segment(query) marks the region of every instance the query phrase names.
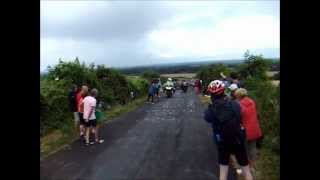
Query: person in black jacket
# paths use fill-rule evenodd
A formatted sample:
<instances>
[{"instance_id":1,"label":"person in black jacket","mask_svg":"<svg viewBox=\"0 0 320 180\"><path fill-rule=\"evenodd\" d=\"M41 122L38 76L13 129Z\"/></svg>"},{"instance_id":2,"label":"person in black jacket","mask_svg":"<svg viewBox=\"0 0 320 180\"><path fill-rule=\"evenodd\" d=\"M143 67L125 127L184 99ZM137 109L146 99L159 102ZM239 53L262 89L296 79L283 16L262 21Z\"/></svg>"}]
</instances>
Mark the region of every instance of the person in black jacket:
<instances>
[{"instance_id":1,"label":"person in black jacket","mask_svg":"<svg viewBox=\"0 0 320 180\"><path fill-rule=\"evenodd\" d=\"M78 91L78 87L76 85L72 85L69 92L68 96L69 108L70 112L72 112L74 117L75 128L78 128L79 120L79 114L77 110L77 108L76 95Z\"/></svg>"},{"instance_id":2,"label":"person in black jacket","mask_svg":"<svg viewBox=\"0 0 320 180\"><path fill-rule=\"evenodd\" d=\"M226 99L224 91L225 89L223 82L219 80L215 80L210 83L207 91L211 94L212 104L210 104L204 115L204 119L209 123L211 123L213 130L214 139L218 149L218 155L220 174L220 180L227 180L230 156L234 154L236 158L242 169L245 180L251 180L253 179L252 175L250 171L248 157L246 150L245 139L246 141L244 128L241 125L241 113L240 104L227 98Z\"/></svg>"}]
</instances>

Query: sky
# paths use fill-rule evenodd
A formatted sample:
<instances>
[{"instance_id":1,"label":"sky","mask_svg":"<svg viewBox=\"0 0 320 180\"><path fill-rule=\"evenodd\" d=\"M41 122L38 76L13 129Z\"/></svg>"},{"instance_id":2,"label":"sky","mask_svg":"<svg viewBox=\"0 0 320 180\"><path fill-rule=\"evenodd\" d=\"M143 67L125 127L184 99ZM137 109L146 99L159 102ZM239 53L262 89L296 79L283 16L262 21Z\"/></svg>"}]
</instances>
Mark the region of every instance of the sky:
<instances>
[{"instance_id":1,"label":"sky","mask_svg":"<svg viewBox=\"0 0 320 180\"><path fill-rule=\"evenodd\" d=\"M53 66L58 63L60 58L64 61L72 61L77 57L86 63L104 64L108 67L125 67L178 62L231 59L242 59L246 49L255 54L261 54L265 57L280 57L280 4L278 0L256 1L164 1L160 0L156 1L60 1L41 1L40 31L41 45L40 51L41 55L40 71L45 71L48 65Z\"/></svg>"}]
</instances>

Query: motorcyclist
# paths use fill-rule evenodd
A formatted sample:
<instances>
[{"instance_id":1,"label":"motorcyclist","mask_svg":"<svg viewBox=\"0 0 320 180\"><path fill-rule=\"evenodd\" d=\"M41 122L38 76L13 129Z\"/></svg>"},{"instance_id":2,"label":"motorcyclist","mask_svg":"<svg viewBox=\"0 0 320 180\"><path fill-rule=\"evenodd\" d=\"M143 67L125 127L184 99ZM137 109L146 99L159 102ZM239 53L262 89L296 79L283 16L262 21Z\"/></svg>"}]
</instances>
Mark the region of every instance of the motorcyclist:
<instances>
[{"instance_id":1,"label":"motorcyclist","mask_svg":"<svg viewBox=\"0 0 320 180\"><path fill-rule=\"evenodd\" d=\"M174 84L172 78L168 78L168 79L164 85L162 86L167 87L174 87Z\"/></svg>"},{"instance_id":2,"label":"motorcyclist","mask_svg":"<svg viewBox=\"0 0 320 180\"><path fill-rule=\"evenodd\" d=\"M163 85L164 91L166 87L171 87L173 92L172 93L176 92L175 91L175 87L174 84L172 80L172 78L168 78L167 82Z\"/></svg>"}]
</instances>

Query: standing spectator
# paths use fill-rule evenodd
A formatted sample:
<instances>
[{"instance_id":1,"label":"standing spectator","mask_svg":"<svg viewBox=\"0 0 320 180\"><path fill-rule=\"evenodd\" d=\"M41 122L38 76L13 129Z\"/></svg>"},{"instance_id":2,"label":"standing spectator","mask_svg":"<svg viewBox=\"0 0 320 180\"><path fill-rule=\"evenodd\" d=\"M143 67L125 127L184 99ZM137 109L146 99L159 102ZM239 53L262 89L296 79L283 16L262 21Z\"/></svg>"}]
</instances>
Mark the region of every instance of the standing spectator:
<instances>
[{"instance_id":1,"label":"standing spectator","mask_svg":"<svg viewBox=\"0 0 320 180\"><path fill-rule=\"evenodd\" d=\"M102 143L105 141L103 139L99 139L98 132L98 130L96 126L97 124L97 122L95 114L97 103L97 102L96 98L98 94L98 90L97 89L93 89L90 91L90 95L84 98L83 102L84 106L84 112L83 117L85 121L86 131L86 138L85 136L86 141L86 145L97 143L101 144ZM94 135L95 133L95 142L89 142L90 136L90 130Z\"/></svg>"},{"instance_id":2,"label":"standing spectator","mask_svg":"<svg viewBox=\"0 0 320 180\"><path fill-rule=\"evenodd\" d=\"M83 138L84 137L85 129L85 122L83 118L84 107L83 104L83 99L87 96L88 92L88 87L86 86L82 86L81 90L77 95L76 97L77 101L77 108L79 116L80 124L79 129L80 127L80 138Z\"/></svg>"},{"instance_id":3,"label":"standing spectator","mask_svg":"<svg viewBox=\"0 0 320 180\"><path fill-rule=\"evenodd\" d=\"M202 87L201 80L197 79L195 82L195 87L197 95L198 94L201 92Z\"/></svg>"},{"instance_id":4,"label":"standing spectator","mask_svg":"<svg viewBox=\"0 0 320 180\"><path fill-rule=\"evenodd\" d=\"M240 105L236 101L232 101L224 97L224 84L219 80L215 80L209 84L207 91L211 94L213 101L205 112L205 120L211 124L213 129L214 137L216 143L218 148L218 155L220 174L220 180L227 180L229 166L230 155L234 154L241 167L241 168L244 173L245 180L253 180L252 175L250 171L247 152L246 152L244 128L241 126L241 122Z\"/></svg>"},{"instance_id":5,"label":"standing spectator","mask_svg":"<svg viewBox=\"0 0 320 180\"><path fill-rule=\"evenodd\" d=\"M230 90L229 98L232 100L236 100L235 93L235 91L239 88L237 84L234 83L232 84L228 87L229 92Z\"/></svg>"},{"instance_id":6,"label":"standing spectator","mask_svg":"<svg viewBox=\"0 0 320 180\"><path fill-rule=\"evenodd\" d=\"M261 139L263 135L261 130L260 127L255 101L248 97L247 90L243 88L238 88L240 89L236 90L235 95L239 102L241 107L241 111L242 123L246 130L247 144L247 148L249 159L250 166L253 170L255 167L255 162L257 158L258 151L257 150L257 140Z\"/></svg>"},{"instance_id":7,"label":"standing spectator","mask_svg":"<svg viewBox=\"0 0 320 180\"><path fill-rule=\"evenodd\" d=\"M134 91L130 91L130 97L132 101L136 98L135 97Z\"/></svg>"},{"instance_id":8,"label":"standing spectator","mask_svg":"<svg viewBox=\"0 0 320 180\"><path fill-rule=\"evenodd\" d=\"M149 87L148 93L148 97L147 102L150 102L150 97L151 99L151 101L153 105L155 92L156 91L156 87L154 82L152 82Z\"/></svg>"},{"instance_id":9,"label":"standing spectator","mask_svg":"<svg viewBox=\"0 0 320 180\"><path fill-rule=\"evenodd\" d=\"M225 87L229 87L230 85L230 80L228 80L227 76L224 75L222 71L220 74L221 78L221 82L222 80L225 85Z\"/></svg>"},{"instance_id":10,"label":"standing spectator","mask_svg":"<svg viewBox=\"0 0 320 180\"><path fill-rule=\"evenodd\" d=\"M231 79L231 83L233 83L237 84L237 85L240 89L242 86L242 85L237 74L233 72L233 73L230 74Z\"/></svg>"},{"instance_id":11,"label":"standing spectator","mask_svg":"<svg viewBox=\"0 0 320 180\"><path fill-rule=\"evenodd\" d=\"M77 110L77 105L76 96L78 92L78 87L76 85L72 85L71 89L70 90L68 95L69 109L73 114L74 118L74 124L76 129L78 128L79 124L79 114Z\"/></svg>"}]
</instances>

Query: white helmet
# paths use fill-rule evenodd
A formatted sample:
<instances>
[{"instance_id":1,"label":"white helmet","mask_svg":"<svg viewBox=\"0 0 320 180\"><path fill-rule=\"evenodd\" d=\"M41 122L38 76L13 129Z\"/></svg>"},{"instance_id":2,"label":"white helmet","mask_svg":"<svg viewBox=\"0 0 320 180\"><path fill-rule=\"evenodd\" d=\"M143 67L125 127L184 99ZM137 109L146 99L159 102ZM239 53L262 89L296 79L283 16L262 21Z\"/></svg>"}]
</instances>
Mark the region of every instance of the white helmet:
<instances>
[{"instance_id":1,"label":"white helmet","mask_svg":"<svg viewBox=\"0 0 320 180\"><path fill-rule=\"evenodd\" d=\"M234 83L232 84L228 87L231 91L237 90L235 89L238 89L238 85Z\"/></svg>"},{"instance_id":2,"label":"white helmet","mask_svg":"<svg viewBox=\"0 0 320 180\"><path fill-rule=\"evenodd\" d=\"M172 81L172 78L168 78L168 81Z\"/></svg>"}]
</instances>

